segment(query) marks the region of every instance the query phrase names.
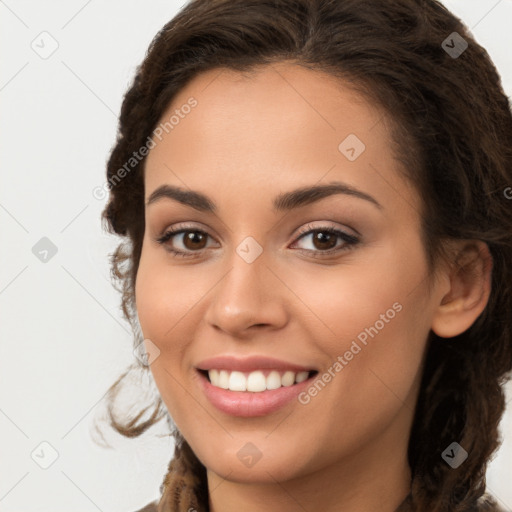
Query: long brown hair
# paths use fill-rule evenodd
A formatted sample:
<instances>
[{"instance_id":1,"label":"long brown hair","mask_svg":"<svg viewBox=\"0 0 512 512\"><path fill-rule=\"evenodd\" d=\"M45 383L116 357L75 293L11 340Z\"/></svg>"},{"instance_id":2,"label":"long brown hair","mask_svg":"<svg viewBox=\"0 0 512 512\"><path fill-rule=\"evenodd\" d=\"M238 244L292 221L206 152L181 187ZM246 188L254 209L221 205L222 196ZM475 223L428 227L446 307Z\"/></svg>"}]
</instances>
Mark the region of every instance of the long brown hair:
<instances>
[{"instance_id":1,"label":"long brown hair","mask_svg":"<svg viewBox=\"0 0 512 512\"><path fill-rule=\"evenodd\" d=\"M423 240L431 269L442 256L444 239L478 239L487 243L493 259L491 296L485 310L465 333L442 341L431 331L428 341L426 362L407 454L412 473L411 502L412 510L463 512L484 493L486 465L499 445L498 425L505 408L503 386L512 368L512 156L512 119L509 102L502 89L500 78L486 51L475 41L462 22L435 0L192 0L156 35L123 100L118 135L106 167L110 196L102 216L108 230L124 238L111 259L112 271L122 295L123 312L137 332L134 288L145 229L143 168L144 157L118 178L135 151L144 146L177 92L200 72L221 67L241 71L286 60L342 78L385 109L393 126L396 155L423 199ZM176 450L163 485L164 494L158 510L208 511L206 471L180 433L175 430ZM137 436L168 415L159 398L132 418L120 416L112 409L126 373L111 386L108 395L111 425L125 436ZM458 469L452 469L441 458L442 451L455 440L471 455Z\"/></svg>"}]
</instances>

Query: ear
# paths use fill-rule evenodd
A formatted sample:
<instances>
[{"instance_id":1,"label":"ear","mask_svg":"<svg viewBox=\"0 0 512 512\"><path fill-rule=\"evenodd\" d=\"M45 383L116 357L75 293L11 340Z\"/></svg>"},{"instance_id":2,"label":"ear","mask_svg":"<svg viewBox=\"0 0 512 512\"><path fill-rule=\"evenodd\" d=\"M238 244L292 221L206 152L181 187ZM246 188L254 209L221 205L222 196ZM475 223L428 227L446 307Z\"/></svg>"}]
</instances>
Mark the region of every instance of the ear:
<instances>
[{"instance_id":1,"label":"ear","mask_svg":"<svg viewBox=\"0 0 512 512\"><path fill-rule=\"evenodd\" d=\"M446 282L449 281L448 291L444 293L439 304L435 309L432 324L432 329L439 337L448 338L456 336L467 330L476 320L486 307L490 295L492 268L492 257L486 243L479 240L464 240L457 243L455 258L447 268Z\"/></svg>"}]
</instances>

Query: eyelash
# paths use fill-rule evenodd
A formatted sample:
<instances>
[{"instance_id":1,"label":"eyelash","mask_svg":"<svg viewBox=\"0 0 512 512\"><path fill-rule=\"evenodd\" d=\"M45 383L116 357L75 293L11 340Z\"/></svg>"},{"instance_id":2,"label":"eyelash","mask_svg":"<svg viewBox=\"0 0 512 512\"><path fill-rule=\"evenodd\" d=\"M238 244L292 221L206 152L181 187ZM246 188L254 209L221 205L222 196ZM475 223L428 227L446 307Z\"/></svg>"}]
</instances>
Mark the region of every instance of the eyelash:
<instances>
[{"instance_id":1,"label":"eyelash","mask_svg":"<svg viewBox=\"0 0 512 512\"><path fill-rule=\"evenodd\" d=\"M338 229L328 226L312 227L308 224L304 229L300 231L296 241L301 239L310 234L317 232L327 233L336 235L345 242L343 246L324 251L303 249L299 249L300 253L319 258L343 252L351 249L360 242L358 237L348 234ZM201 233L202 235L211 236L200 228L186 227L170 228L161 236L156 238L156 242L162 245L166 244L170 239L179 234L191 232ZM175 257L194 258L200 256L202 251L191 251L193 253L177 250L167 245L166 250L170 252Z\"/></svg>"}]
</instances>

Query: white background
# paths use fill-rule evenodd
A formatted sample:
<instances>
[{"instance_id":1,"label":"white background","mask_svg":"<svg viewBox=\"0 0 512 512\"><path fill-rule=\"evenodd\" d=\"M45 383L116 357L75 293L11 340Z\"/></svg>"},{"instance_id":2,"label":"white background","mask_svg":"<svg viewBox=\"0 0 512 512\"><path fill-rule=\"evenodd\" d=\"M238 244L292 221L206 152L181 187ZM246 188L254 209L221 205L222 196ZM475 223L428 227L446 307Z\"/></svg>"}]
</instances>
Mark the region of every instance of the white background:
<instances>
[{"instance_id":1,"label":"white background","mask_svg":"<svg viewBox=\"0 0 512 512\"><path fill-rule=\"evenodd\" d=\"M0 512L92 512L96 511L131 512L156 498L172 452L172 441L167 437L165 421L138 439L130 440L114 435L108 436L112 449L101 449L91 438L92 421L110 384L133 361L131 333L119 310L120 297L109 282L108 252L116 246L118 240L103 233L99 217L105 201L94 198L91 190L104 184L105 164L114 141L122 97L154 34L180 9L181 1L73 0L62 1L0 0L0 41L1 160L0 219L3 242L0 246L0 337ZM464 20L480 43L485 46L499 69L508 96L512 95L512 0L445 0L445 4ZM507 413L501 425L506 440L488 470L488 489L508 509L512 509L512 393L509 385ZM51 444L60 456L48 469L42 469L30 456L43 440ZM30 45L45 30L59 43L56 52L43 60ZM31 248L43 237L48 237L59 250L46 264L35 257ZM49 457L52 450L43 447L44 457Z\"/></svg>"}]
</instances>

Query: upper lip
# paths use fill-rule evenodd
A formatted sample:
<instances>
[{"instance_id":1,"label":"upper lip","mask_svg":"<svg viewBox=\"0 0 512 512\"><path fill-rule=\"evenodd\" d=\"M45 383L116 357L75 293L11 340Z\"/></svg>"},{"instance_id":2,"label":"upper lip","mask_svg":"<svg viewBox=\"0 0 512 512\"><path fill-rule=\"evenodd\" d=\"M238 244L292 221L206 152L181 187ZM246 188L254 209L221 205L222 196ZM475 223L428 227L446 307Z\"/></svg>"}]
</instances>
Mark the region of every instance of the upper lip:
<instances>
[{"instance_id":1,"label":"upper lip","mask_svg":"<svg viewBox=\"0 0 512 512\"><path fill-rule=\"evenodd\" d=\"M221 369L248 372L261 369L272 369L297 372L306 371L313 371L314 368L300 365L277 359L264 356L236 357L228 355L223 355L206 359L199 362L195 367L201 370Z\"/></svg>"}]
</instances>

